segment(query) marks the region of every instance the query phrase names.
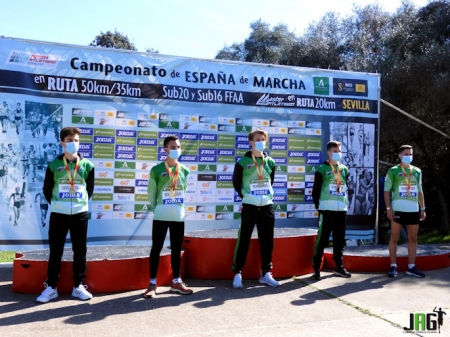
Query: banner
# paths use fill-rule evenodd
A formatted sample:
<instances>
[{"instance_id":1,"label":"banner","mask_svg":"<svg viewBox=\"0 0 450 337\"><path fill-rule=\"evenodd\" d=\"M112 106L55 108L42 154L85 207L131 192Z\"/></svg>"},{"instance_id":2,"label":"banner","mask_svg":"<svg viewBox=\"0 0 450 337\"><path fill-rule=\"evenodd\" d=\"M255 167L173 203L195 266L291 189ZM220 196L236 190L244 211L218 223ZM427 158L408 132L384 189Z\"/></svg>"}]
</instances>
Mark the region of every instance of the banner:
<instances>
[{"instance_id":1,"label":"banner","mask_svg":"<svg viewBox=\"0 0 450 337\"><path fill-rule=\"evenodd\" d=\"M95 191L90 205L89 244L150 244L153 213L148 212L147 182L150 169L166 157L161 142L169 135L178 135L183 153L180 159L191 171L186 200L186 231L209 229L239 228L241 202L232 185L233 166L250 149L247 134L258 127L269 133L267 152L277 163L274 187L274 207L277 227L316 227L318 222L311 196L315 170L327 158L326 145L331 139L342 142L343 163L350 168L348 228L375 228L377 204L377 169L379 102L379 75L315 69L187 58L117 50L0 38L0 239L1 249L39 248L47 245L48 206L42 192L44 174L49 162L63 152L59 142L59 132L63 126L78 126L82 131L80 153L95 164Z\"/></svg>"}]
</instances>

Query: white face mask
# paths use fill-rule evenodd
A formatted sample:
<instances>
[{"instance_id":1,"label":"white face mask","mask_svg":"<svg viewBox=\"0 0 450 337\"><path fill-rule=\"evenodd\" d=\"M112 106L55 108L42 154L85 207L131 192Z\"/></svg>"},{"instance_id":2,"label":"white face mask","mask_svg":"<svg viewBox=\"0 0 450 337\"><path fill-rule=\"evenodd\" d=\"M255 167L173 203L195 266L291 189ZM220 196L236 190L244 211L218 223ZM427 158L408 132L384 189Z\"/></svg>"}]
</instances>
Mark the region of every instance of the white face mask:
<instances>
[{"instance_id":1,"label":"white face mask","mask_svg":"<svg viewBox=\"0 0 450 337\"><path fill-rule=\"evenodd\" d=\"M66 142L65 145L66 145L65 148L66 151L71 154L74 155L76 154L79 148L79 142Z\"/></svg>"},{"instance_id":2,"label":"white face mask","mask_svg":"<svg viewBox=\"0 0 450 337\"><path fill-rule=\"evenodd\" d=\"M413 158L412 154L411 156L409 156L403 155L401 159L402 163L406 164L410 164L412 162Z\"/></svg>"},{"instance_id":3,"label":"white face mask","mask_svg":"<svg viewBox=\"0 0 450 337\"><path fill-rule=\"evenodd\" d=\"M257 141L256 143L255 141L255 146L254 146L257 151L262 152L265 148L265 141Z\"/></svg>"},{"instance_id":4,"label":"white face mask","mask_svg":"<svg viewBox=\"0 0 450 337\"><path fill-rule=\"evenodd\" d=\"M169 151L169 155L168 155L171 159L176 160L178 159L181 154L181 149L172 149L170 150Z\"/></svg>"}]
</instances>

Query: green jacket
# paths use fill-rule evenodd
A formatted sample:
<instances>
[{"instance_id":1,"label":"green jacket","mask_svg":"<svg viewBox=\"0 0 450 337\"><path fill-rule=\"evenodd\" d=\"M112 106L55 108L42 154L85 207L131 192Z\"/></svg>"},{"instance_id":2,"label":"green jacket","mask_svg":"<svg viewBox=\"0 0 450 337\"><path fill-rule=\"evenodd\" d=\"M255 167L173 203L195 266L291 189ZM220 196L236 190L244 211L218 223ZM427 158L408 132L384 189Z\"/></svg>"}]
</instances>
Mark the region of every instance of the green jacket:
<instances>
[{"instance_id":1,"label":"green jacket","mask_svg":"<svg viewBox=\"0 0 450 337\"><path fill-rule=\"evenodd\" d=\"M92 196L94 189L94 167L93 163L79 155L80 159L79 166L76 177L73 177L73 173L77 162L68 162L68 166L70 171L75 184L76 193L73 195L69 194L70 184L63 159L64 155L60 155L48 165L44 180L43 192L47 201L50 205L50 212L65 214L76 214L88 211L88 201Z\"/></svg>"}]
</instances>

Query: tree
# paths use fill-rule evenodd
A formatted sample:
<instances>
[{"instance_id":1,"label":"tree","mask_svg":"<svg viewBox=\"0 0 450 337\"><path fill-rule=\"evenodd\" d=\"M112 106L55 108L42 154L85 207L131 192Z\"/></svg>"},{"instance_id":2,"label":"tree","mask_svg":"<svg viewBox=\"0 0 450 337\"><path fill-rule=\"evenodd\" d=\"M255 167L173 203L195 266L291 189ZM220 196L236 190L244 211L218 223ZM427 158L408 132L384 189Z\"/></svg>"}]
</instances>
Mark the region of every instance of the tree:
<instances>
[{"instance_id":1,"label":"tree","mask_svg":"<svg viewBox=\"0 0 450 337\"><path fill-rule=\"evenodd\" d=\"M275 64L281 64L282 57L295 45L297 38L294 33L290 32L285 24L279 24L272 29L268 23L262 22L260 19L250 24L251 32L248 38L242 43L234 43L230 46L226 46L216 54L216 59L223 59L239 61Z\"/></svg>"},{"instance_id":2,"label":"tree","mask_svg":"<svg viewBox=\"0 0 450 337\"><path fill-rule=\"evenodd\" d=\"M122 34L115 29L114 32L108 31L106 33L100 32L89 45L92 46L103 47L117 49L123 49L137 51L137 49L134 44L129 40L128 36Z\"/></svg>"}]
</instances>

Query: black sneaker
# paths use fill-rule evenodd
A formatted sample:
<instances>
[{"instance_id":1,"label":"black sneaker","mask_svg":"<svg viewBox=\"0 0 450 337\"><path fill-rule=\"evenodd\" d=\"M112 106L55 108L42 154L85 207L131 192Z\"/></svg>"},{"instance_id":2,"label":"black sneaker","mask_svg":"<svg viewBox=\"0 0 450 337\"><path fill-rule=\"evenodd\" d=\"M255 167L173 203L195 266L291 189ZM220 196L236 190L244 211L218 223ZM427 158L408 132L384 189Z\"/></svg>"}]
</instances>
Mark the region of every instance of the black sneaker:
<instances>
[{"instance_id":1,"label":"black sneaker","mask_svg":"<svg viewBox=\"0 0 450 337\"><path fill-rule=\"evenodd\" d=\"M350 278L351 276L351 274L343 267L335 269L334 274L337 276L346 278Z\"/></svg>"},{"instance_id":2,"label":"black sneaker","mask_svg":"<svg viewBox=\"0 0 450 337\"><path fill-rule=\"evenodd\" d=\"M320 272L319 270L314 270L314 271L311 277L312 278L316 280L320 280L321 279Z\"/></svg>"},{"instance_id":3,"label":"black sneaker","mask_svg":"<svg viewBox=\"0 0 450 337\"><path fill-rule=\"evenodd\" d=\"M389 277L396 277L397 275L397 267L393 266L391 266L389 271L388 274Z\"/></svg>"},{"instance_id":4,"label":"black sneaker","mask_svg":"<svg viewBox=\"0 0 450 337\"><path fill-rule=\"evenodd\" d=\"M406 273L408 275L416 277L421 278L425 277L425 274L419 271L416 266L415 266L411 268L407 268Z\"/></svg>"}]
</instances>

